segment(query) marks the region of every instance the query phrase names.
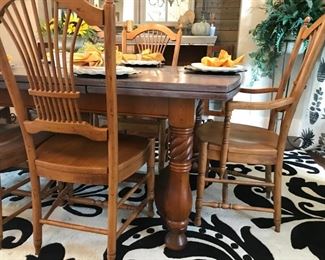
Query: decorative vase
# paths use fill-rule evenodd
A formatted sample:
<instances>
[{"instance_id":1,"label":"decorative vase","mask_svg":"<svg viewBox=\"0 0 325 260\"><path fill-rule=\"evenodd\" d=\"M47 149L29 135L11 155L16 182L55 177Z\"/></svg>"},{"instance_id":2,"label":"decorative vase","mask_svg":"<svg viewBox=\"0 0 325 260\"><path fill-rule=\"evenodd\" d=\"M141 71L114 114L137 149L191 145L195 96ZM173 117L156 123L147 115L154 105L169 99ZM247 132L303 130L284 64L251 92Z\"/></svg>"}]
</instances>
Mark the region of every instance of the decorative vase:
<instances>
[{"instance_id":1,"label":"decorative vase","mask_svg":"<svg viewBox=\"0 0 325 260\"><path fill-rule=\"evenodd\" d=\"M78 36L76 40L74 51L76 51L82 47L85 41L85 39L81 37ZM72 43L73 37L72 35L67 35L66 40L66 50L69 51L70 51L71 47L72 47ZM62 49L62 40L63 36L61 35L59 35L59 49Z\"/></svg>"}]
</instances>

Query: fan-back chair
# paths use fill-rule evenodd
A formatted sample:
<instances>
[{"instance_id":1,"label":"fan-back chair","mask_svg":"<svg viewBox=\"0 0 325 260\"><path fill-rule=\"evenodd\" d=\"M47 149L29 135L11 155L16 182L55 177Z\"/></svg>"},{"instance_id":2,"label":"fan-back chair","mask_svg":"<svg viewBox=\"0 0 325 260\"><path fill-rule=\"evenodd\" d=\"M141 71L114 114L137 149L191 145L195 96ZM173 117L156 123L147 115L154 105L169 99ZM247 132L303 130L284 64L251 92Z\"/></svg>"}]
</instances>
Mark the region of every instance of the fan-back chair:
<instances>
[{"instance_id":1,"label":"fan-back chair","mask_svg":"<svg viewBox=\"0 0 325 260\"><path fill-rule=\"evenodd\" d=\"M116 239L148 204L148 214L153 216L154 158L154 141L143 137L118 135L115 42L115 6L113 0L105 0L102 8L93 7L87 0L76 1L62 0L27 1L19 0L1 0L0 5L1 23L11 36L23 61L29 82L29 94L33 99L37 114L36 120L28 120L23 100L12 70L6 59L0 59L0 64L9 93L17 113L27 153L32 188L33 230L34 243L36 254L40 252L42 241L42 228L44 224L107 235L108 259L116 259ZM73 53L68 53L67 49L73 50L78 32L83 21L102 27L104 31L106 86L107 127L101 129L82 120L78 102L81 94L76 86L73 71ZM106 207L108 212L107 227L101 228L60 221L49 217L57 205L62 205L63 200L72 203L82 203ZM59 196L44 216L41 209L40 183L38 179L42 176L62 184L58 188ZM107 195L108 201L96 201L73 196L73 183L79 184L108 185ZM131 205L126 201L142 184L147 184L147 197L137 205ZM53 136L36 148L32 139L33 135L44 131L52 132ZM79 19L75 26L71 46L67 46L68 24L73 14L77 14ZM124 181L135 182L129 192L119 199L118 194L118 185ZM118 229L117 222L117 209L131 210L129 216ZM59 50L58 24L60 16L64 15L65 21L62 34L62 50ZM143 164L147 164L147 174L134 174ZM0 37L0 57L6 56L3 40ZM55 30L51 31L52 22Z\"/></svg>"},{"instance_id":2,"label":"fan-back chair","mask_svg":"<svg viewBox=\"0 0 325 260\"><path fill-rule=\"evenodd\" d=\"M197 189L195 224L201 225L201 210L203 206L226 209L263 211L273 213L275 229L279 233L281 222L281 184L283 157L289 128L298 103L324 43L325 37L325 14L309 27L310 18L306 19L298 34L294 47L282 78L278 87L272 88L250 89L241 89L241 92L251 94L274 93L275 99L271 101L259 102L230 101L226 103L224 122L211 121L199 127L196 133L199 141L199 173ZM239 185L261 186L272 190L274 208L255 207L242 204L232 204L228 202L227 189L229 184ZM238 109L251 110L270 110L268 129L248 125L231 123L230 119L233 111ZM265 165L266 178L242 174L238 172L227 170L225 165L229 162ZM211 182L222 183L222 199L218 201L207 201L203 199L205 184ZM308 45L304 56L295 79L292 72L299 50L304 44ZM217 171L218 175L215 179L206 175L209 160L218 160L220 164ZM276 122L278 114L282 114L280 122ZM279 133L275 130L276 124L280 124ZM274 166L274 174L272 179L271 171ZM291 76L291 86L287 86ZM290 93L286 96L286 86ZM227 178L231 174L236 178Z\"/></svg>"},{"instance_id":3,"label":"fan-back chair","mask_svg":"<svg viewBox=\"0 0 325 260\"><path fill-rule=\"evenodd\" d=\"M122 32L122 53L129 53L129 47L134 47L133 49L140 53L148 48L153 53L160 53L164 56L167 44L173 43L173 53L172 66L177 66L179 56L182 33L180 28L177 33L174 32L165 25L153 23L148 23L146 24L141 24L135 29L131 31L127 31L127 26L125 25ZM167 155L168 145L167 146L168 138L167 134L168 126L167 118L152 118L148 117L142 118L127 115L119 117L119 129L126 132L135 133L140 135L154 137L158 139L159 151L158 168L161 169L164 167Z\"/></svg>"},{"instance_id":4,"label":"fan-back chair","mask_svg":"<svg viewBox=\"0 0 325 260\"><path fill-rule=\"evenodd\" d=\"M178 60L179 56L182 33L181 28L175 33L165 25L153 23L139 24L135 29L131 31L127 31L127 27L128 26L124 25L122 33L122 53L128 53L128 47L132 40L133 41L132 45L135 45L137 53L140 53L145 50L149 49L153 53L160 53L164 55L166 48L168 44L173 43L173 56L171 66L178 66Z\"/></svg>"}]
</instances>

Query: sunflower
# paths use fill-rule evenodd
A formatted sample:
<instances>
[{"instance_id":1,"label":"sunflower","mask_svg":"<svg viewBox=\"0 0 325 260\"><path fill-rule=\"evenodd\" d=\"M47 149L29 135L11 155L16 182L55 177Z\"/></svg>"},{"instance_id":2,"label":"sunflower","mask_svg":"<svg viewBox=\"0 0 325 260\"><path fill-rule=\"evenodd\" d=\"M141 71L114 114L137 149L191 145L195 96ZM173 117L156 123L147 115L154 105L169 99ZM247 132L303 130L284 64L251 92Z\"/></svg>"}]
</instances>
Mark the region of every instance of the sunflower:
<instances>
[{"instance_id":1,"label":"sunflower","mask_svg":"<svg viewBox=\"0 0 325 260\"><path fill-rule=\"evenodd\" d=\"M97 39L97 34L95 30L84 21L83 20L78 31L78 36L85 38L86 40L90 40L91 42L95 42ZM68 21L68 25L67 32L68 35L71 35L75 33L77 24L78 24L79 20L78 16L74 13L72 13ZM66 16L62 16L58 23L58 30L59 34L62 34L67 18ZM54 19L52 18L49 22L49 28L51 32L54 32ZM43 31L46 32L46 25L43 25L42 28Z\"/></svg>"}]
</instances>

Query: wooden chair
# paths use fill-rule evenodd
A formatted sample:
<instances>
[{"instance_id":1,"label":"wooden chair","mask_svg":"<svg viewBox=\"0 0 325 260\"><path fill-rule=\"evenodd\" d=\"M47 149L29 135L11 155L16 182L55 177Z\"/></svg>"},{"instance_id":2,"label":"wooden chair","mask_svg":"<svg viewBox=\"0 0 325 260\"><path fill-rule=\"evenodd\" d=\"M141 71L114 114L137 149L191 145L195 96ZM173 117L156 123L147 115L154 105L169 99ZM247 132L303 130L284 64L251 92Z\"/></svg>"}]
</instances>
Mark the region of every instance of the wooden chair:
<instances>
[{"instance_id":1,"label":"wooden chair","mask_svg":"<svg viewBox=\"0 0 325 260\"><path fill-rule=\"evenodd\" d=\"M241 89L241 92L251 94L274 93L276 99L266 102L252 102L232 101L226 102L224 122L209 122L198 128L197 134L199 141L199 173L197 189L195 224L201 225L201 207L206 206L216 208L243 210L255 210L273 213L274 217L275 230L279 233L281 222L281 183L283 156L287 137L291 122L300 98L322 48L325 38L325 14L309 27L307 26L310 19L306 19L298 34L293 51L291 55L284 74L278 87L274 88L252 89ZM274 207L270 208L254 207L246 205L232 204L228 202L227 189L229 184L240 185L262 186L272 190ZM248 125L230 123L232 112L237 109L254 110L270 110L269 124L267 129ZM235 171L226 170L226 162L266 165L266 178L241 174ZM206 182L222 183L222 199L218 201L207 201L203 200L204 187ZM285 91L289 77L294 77L292 69L300 48L303 44L308 44L306 51L295 79L289 88L289 94L285 97ZM208 160L219 160L218 178L211 178L206 176ZM279 113L282 114L279 133L275 132L275 124ZM271 172L272 167L274 167L274 174L272 179ZM227 178L232 174L235 178Z\"/></svg>"},{"instance_id":2,"label":"wooden chair","mask_svg":"<svg viewBox=\"0 0 325 260\"><path fill-rule=\"evenodd\" d=\"M129 32L127 31L127 27L128 26L124 25L122 33L122 53L128 53L128 46L132 40L138 54L149 48L152 53L160 53L164 55L166 48L169 43L174 42L174 49L172 62L172 66L177 66L178 62L181 40L182 34L181 27L177 33L174 32L166 26L161 24L151 23L141 24L135 29Z\"/></svg>"},{"instance_id":3,"label":"wooden chair","mask_svg":"<svg viewBox=\"0 0 325 260\"><path fill-rule=\"evenodd\" d=\"M96 8L86 1L52 0L40 2L36 0L26 1L12 0L0 5L1 23L12 37L24 64L30 85L29 94L33 99L38 117L32 121L28 119L17 83L7 60L2 58L0 64L9 93L17 113L27 153L32 189L33 223L33 235L36 254L39 254L42 243L42 228L44 224L107 235L108 259L115 259L116 253L116 239L148 204L149 215L153 215L154 159L154 141L142 137L122 135L118 136L115 49L115 11L114 0L106 0L101 8ZM67 25L74 12L79 18L73 36L73 40L69 49L74 49L75 41L81 24L84 19L88 24L102 27L104 31L106 83L107 128L100 128L82 121L78 101L82 94L76 89L73 71L73 53L67 53ZM61 205L64 200L70 203L84 203L106 207L109 213L107 220L107 227L101 228L88 226L51 219L50 215L57 206ZM43 215L41 209L40 180L42 176L61 183L58 197L49 210L47 214ZM73 183L110 186L107 192L108 201L96 201L73 196ZM62 51L58 46L58 30L54 25L54 32L50 32L50 23L52 16L48 13L51 5L55 26L58 22L58 14L64 12L66 24L63 30L62 39ZM147 184L147 197L137 205L127 203L128 198L143 184ZM53 136L48 139L36 148L32 139L33 135L45 131L53 132ZM118 185L124 181L135 182L134 186L122 198L118 199ZM121 227L117 227L117 209L131 210L130 214ZM143 164L147 164L147 174L134 174ZM3 41L0 37L0 57L6 57ZM39 41L43 59L38 54L37 40ZM47 31L43 40L42 27ZM32 11L28 12L27 3ZM48 42L48 47L43 43ZM43 16L40 10L44 10Z\"/></svg>"},{"instance_id":4,"label":"wooden chair","mask_svg":"<svg viewBox=\"0 0 325 260\"><path fill-rule=\"evenodd\" d=\"M141 24L135 29L129 32L127 30L127 26L125 25L122 32L122 52L127 53L129 52L128 48L131 42L133 43L132 47L135 47L136 51L140 53L146 49L150 49L152 53L157 52L164 55L167 44L174 42L172 66L177 66L178 62L182 32L180 28L177 33L176 33L167 27L161 24L150 23L146 24ZM164 118L152 118L148 117L142 118L127 115L119 117L119 130L140 135L154 137L158 139L159 152L158 167L160 170L164 167L167 156L168 146L168 136L167 132L168 128L168 121Z\"/></svg>"}]
</instances>

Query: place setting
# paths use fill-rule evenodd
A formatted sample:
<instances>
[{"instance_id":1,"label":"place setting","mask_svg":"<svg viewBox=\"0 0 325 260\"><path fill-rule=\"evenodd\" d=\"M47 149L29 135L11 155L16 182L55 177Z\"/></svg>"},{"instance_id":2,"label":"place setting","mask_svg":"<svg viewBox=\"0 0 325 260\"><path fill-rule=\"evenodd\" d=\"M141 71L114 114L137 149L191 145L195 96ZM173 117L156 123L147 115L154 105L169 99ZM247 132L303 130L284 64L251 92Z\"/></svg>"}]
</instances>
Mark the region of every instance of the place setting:
<instances>
[{"instance_id":1,"label":"place setting","mask_svg":"<svg viewBox=\"0 0 325 260\"><path fill-rule=\"evenodd\" d=\"M246 67L240 64L243 62L244 56L245 55L242 55L233 60L231 55L229 55L227 51L223 50L222 49L219 53L218 57L210 57L206 56L201 59L201 62L195 62L185 66L184 68L186 72L192 73L215 74L234 74L247 71Z\"/></svg>"},{"instance_id":2,"label":"place setting","mask_svg":"<svg viewBox=\"0 0 325 260\"><path fill-rule=\"evenodd\" d=\"M97 66L99 67L91 66L74 66L74 73L79 76L105 76L105 67L103 66ZM116 68L116 73L117 77L127 77L130 75L138 74L140 72L131 67L121 66L117 65Z\"/></svg>"},{"instance_id":3,"label":"place setting","mask_svg":"<svg viewBox=\"0 0 325 260\"><path fill-rule=\"evenodd\" d=\"M160 67L164 64L165 60L165 59L161 53L157 52L153 52L149 49L145 49L139 53L123 53L117 50L116 57L117 55L117 64L121 64L130 67Z\"/></svg>"},{"instance_id":4,"label":"place setting","mask_svg":"<svg viewBox=\"0 0 325 260\"><path fill-rule=\"evenodd\" d=\"M130 53L131 54L119 52L117 47L116 50L116 73L117 77L128 77L139 73L141 72L133 67L161 67L165 60L162 54L157 52L152 52L148 49L143 50L141 53L134 54ZM103 51L102 47L98 45L94 44L87 44L79 51L74 54L74 72L77 76L86 77L101 76L105 76L105 71Z\"/></svg>"},{"instance_id":5,"label":"place setting","mask_svg":"<svg viewBox=\"0 0 325 260\"><path fill-rule=\"evenodd\" d=\"M104 62L103 47L99 45L89 43L84 45L82 49L74 54L74 74L82 77L105 76L105 69ZM117 49L116 56L116 63L120 65L116 65L116 73L117 77L127 77L131 75L137 74L140 72L135 69L131 67L127 67L123 65L120 59L120 56Z\"/></svg>"}]
</instances>

